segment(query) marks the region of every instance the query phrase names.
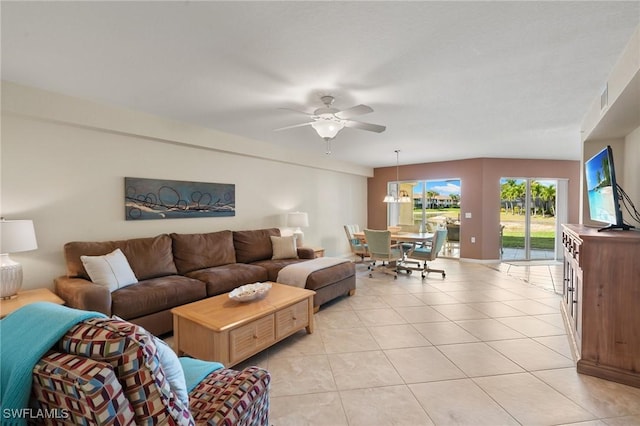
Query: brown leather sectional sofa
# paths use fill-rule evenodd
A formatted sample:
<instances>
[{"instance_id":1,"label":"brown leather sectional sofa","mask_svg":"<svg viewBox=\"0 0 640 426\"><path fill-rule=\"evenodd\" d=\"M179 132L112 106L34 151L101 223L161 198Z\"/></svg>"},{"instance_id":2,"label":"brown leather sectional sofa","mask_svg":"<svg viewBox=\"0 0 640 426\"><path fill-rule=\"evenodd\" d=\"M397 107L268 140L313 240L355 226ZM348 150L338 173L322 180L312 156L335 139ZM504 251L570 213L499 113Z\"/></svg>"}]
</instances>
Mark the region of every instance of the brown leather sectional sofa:
<instances>
[{"instance_id":1,"label":"brown leather sectional sofa","mask_svg":"<svg viewBox=\"0 0 640 426\"><path fill-rule=\"evenodd\" d=\"M314 258L314 250L309 248L298 248L298 258L272 260L273 252L270 236L281 236L278 228L238 231L227 230L218 232L195 234L164 234L153 237L115 241L93 242L68 242L64 247L68 275L55 279L55 291L70 307L113 315L142 326L157 336L173 330L171 308L227 292L241 285L263 281L275 281L279 272L284 266ZM126 257L139 282L112 292L106 287L92 284L79 256L85 255L92 256L104 255L111 252L119 247ZM319 306L334 298L355 292L355 267L353 263L346 262L313 272L307 277L306 288L316 291L314 306L317 310Z\"/></svg>"}]
</instances>

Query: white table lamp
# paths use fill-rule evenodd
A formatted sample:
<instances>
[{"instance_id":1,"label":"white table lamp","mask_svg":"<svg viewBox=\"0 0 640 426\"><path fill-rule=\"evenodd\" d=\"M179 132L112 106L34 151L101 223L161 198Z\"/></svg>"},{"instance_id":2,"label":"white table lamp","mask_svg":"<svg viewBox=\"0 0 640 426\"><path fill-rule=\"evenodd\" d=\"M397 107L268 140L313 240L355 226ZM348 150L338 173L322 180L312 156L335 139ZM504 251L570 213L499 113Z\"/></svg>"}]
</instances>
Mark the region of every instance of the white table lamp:
<instances>
[{"instance_id":1,"label":"white table lamp","mask_svg":"<svg viewBox=\"0 0 640 426\"><path fill-rule=\"evenodd\" d=\"M304 243L304 235L300 227L309 227L308 214L305 212L289 212L287 218L287 227L295 227L296 229L293 234L296 238L296 243L297 247L302 247Z\"/></svg>"},{"instance_id":2,"label":"white table lamp","mask_svg":"<svg viewBox=\"0 0 640 426\"><path fill-rule=\"evenodd\" d=\"M9 253L23 252L37 249L37 243L33 223L31 220L10 220L0 219L0 299L8 299L14 297L21 288L23 275L21 265L9 258Z\"/></svg>"}]
</instances>

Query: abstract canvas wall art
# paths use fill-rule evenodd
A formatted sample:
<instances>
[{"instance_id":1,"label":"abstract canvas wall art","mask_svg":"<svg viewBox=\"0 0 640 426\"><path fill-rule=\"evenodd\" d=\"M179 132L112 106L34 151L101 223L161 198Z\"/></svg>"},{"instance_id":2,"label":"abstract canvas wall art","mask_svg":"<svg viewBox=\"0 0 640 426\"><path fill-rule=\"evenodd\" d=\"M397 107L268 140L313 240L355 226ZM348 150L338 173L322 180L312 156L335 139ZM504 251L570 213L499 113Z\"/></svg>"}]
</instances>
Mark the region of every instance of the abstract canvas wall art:
<instances>
[{"instance_id":1,"label":"abstract canvas wall art","mask_svg":"<svg viewBox=\"0 0 640 426\"><path fill-rule=\"evenodd\" d=\"M125 220L137 220L229 216L235 216L235 184L195 182L157 179L125 177Z\"/></svg>"}]
</instances>

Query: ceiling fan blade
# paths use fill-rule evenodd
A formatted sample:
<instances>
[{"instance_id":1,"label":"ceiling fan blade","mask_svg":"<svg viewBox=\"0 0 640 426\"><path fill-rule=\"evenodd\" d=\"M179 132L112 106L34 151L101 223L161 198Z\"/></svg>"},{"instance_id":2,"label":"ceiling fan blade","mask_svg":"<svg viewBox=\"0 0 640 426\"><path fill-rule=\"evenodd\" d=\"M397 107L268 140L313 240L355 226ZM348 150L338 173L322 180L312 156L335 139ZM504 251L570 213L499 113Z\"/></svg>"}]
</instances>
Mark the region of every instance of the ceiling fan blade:
<instances>
[{"instance_id":1,"label":"ceiling fan blade","mask_svg":"<svg viewBox=\"0 0 640 426\"><path fill-rule=\"evenodd\" d=\"M345 121L345 126L347 127L370 131L378 133L385 132L386 126L369 123L362 122L350 120Z\"/></svg>"},{"instance_id":2,"label":"ceiling fan blade","mask_svg":"<svg viewBox=\"0 0 640 426\"><path fill-rule=\"evenodd\" d=\"M341 119L349 119L356 116L367 114L373 112L372 108L366 105L361 104L341 111L335 114L335 116Z\"/></svg>"},{"instance_id":3,"label":"ceiling fan blade","mask_svg":"<svg viewBox=\"0 0 640 426\"><path fill-rule=\"evenodd\" d=\"M290 108L285 108L283 107L278 109L283 110L284 110L297 113L297 114L301 114L304 115L308 117L312 117L314 113L310 113L303 111Z\"/></svg>"},{"instance_id":4,"label":"ceiling fan blade","mask_svg":"<svg viewBox=\"0 0 640 426\"><path fill-rule=\"evenodd\" d=\"M288 126L276 129L274 129L274 131L278 131L290 129L300 127L307 126L312 124L316 122L314 121L311 122L303 123L295 125Z\"/></svg>"}]
</instances>

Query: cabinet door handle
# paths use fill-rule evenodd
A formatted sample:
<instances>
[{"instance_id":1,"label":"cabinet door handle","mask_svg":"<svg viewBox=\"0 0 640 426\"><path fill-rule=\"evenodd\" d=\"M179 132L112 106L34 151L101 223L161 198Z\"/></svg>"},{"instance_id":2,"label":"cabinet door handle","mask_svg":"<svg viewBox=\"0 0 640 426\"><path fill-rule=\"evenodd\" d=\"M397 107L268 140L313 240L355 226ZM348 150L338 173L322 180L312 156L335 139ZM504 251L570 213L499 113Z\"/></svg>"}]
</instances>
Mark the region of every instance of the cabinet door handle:
<instances>
[{"instance_id":1,"label":"cabinet door handle","mask_svg":"<svg viewBox=\"0 0 640 426\"><path fill-rule=\"evenodd\" d=\"M574 288L573 287L569 287L568 286L567 291L574 291Z\"/></svg>"}]
</instances>

